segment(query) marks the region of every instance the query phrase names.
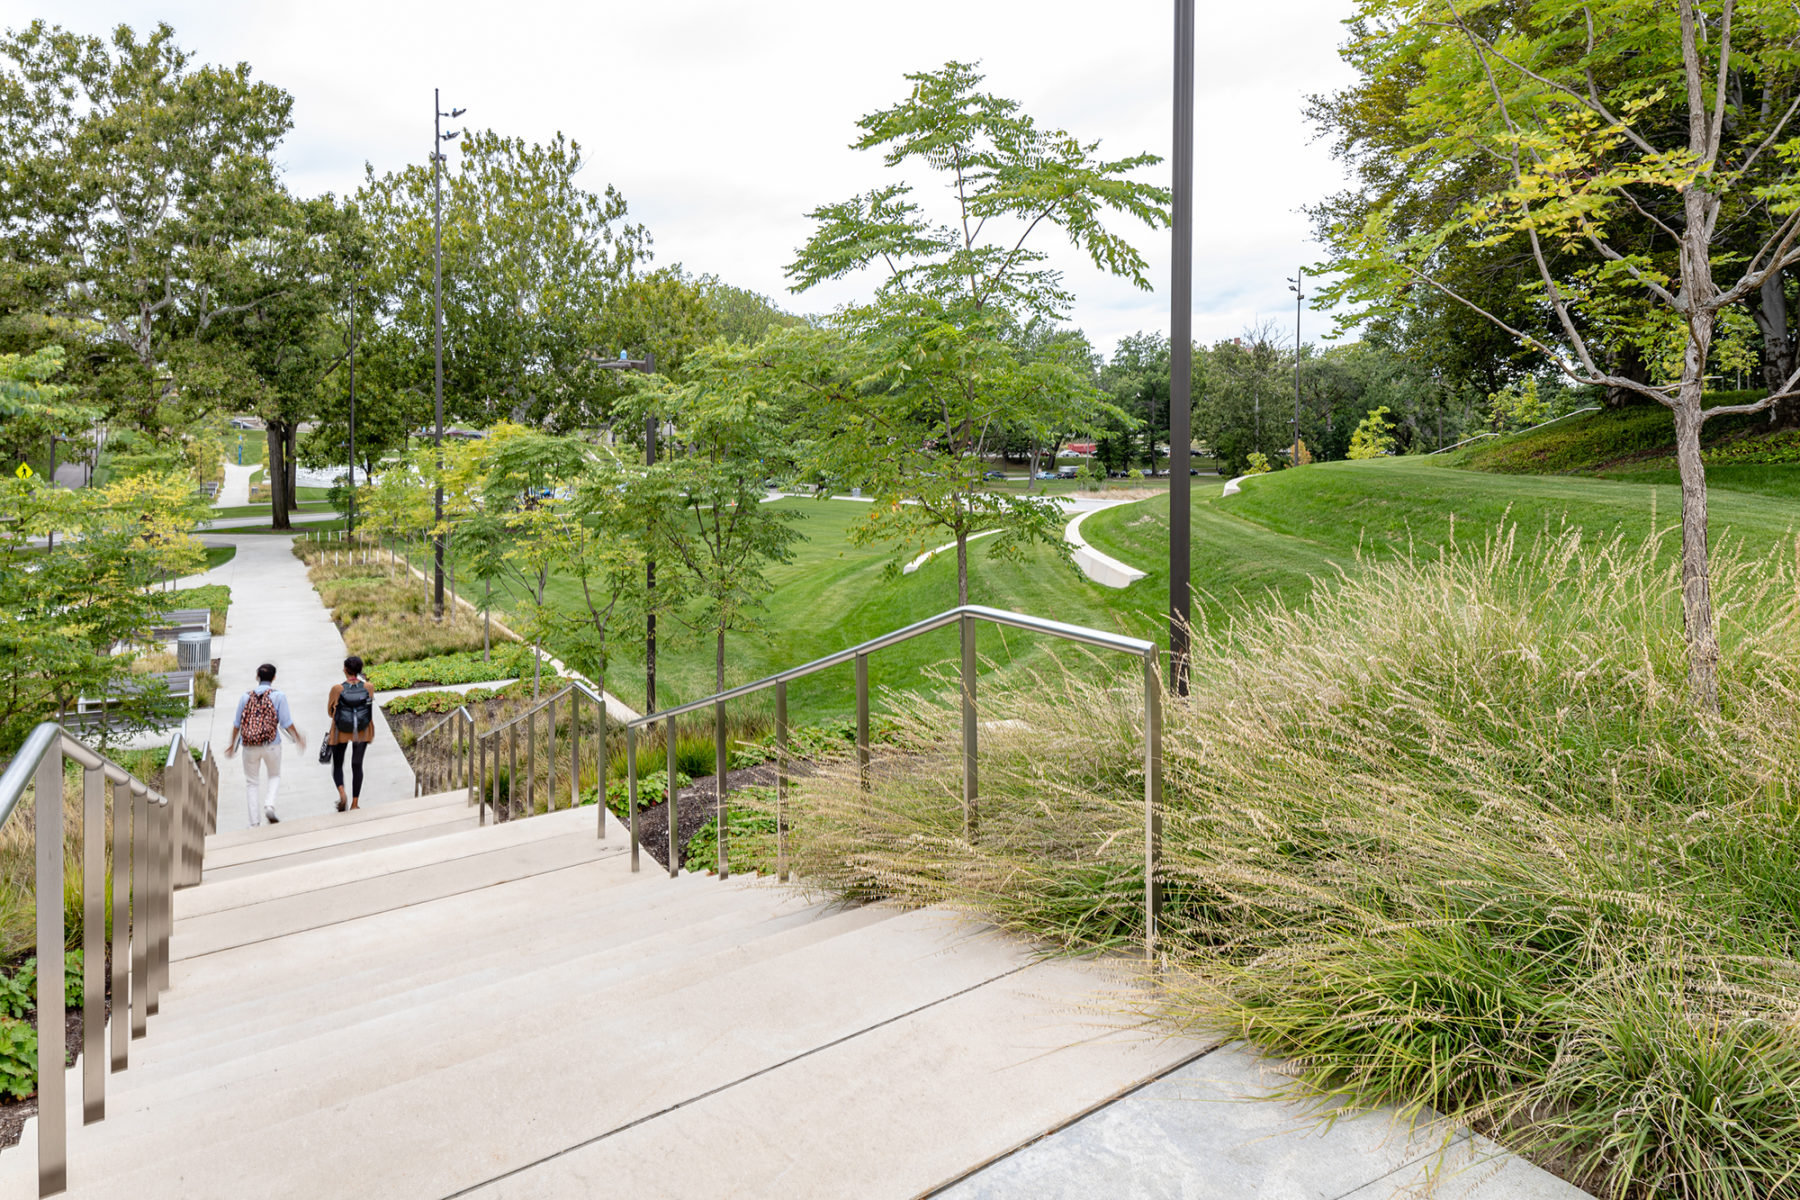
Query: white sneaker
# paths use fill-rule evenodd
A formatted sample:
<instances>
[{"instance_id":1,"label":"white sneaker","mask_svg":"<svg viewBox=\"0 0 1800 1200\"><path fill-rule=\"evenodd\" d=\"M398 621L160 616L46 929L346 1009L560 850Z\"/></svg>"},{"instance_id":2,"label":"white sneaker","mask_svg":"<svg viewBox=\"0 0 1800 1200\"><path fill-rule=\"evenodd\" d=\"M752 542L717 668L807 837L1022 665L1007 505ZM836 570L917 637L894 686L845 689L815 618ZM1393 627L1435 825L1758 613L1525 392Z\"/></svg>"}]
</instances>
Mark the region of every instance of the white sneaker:
<instances>
[{"instance_id":1,"label":"white sneaker","mask_svg":"<svg viewBox=\"0 0 1800 1200\"><path fill-rule=\"evenodd\" d=\"M279 819L273 806L266 806L264 812L267 821L272 824L279 823Z\"/></svg>"}]
</instances>

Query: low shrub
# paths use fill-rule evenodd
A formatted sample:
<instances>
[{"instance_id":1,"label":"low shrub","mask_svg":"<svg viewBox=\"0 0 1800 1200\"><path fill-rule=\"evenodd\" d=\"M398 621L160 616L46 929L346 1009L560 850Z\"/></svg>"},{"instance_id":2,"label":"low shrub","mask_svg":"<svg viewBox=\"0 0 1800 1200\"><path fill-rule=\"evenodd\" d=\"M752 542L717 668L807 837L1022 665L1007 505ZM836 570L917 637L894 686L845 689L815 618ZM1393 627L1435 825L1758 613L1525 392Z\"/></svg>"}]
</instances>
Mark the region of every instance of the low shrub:
<instances>
[{"instance_id":1,"label":"low shrub","mask_svg":"<svg viewBox=\"0 0 1800 1200\"><path fill-rule=\"evenodd\" d=\"M29 958L11 972L0 972L0 1098L25 1099L37 1091L38 1041L35 1023L37 975L37 959ZM82 951L76 950L64 953L64 1008L75 1009L82 1005L85 997Z\"/></svg>"},{"instance_id":2,"label":"low shrub","mask_svg":"<svg viewBox=\"0 0 1800 1200\"><path fill-rule=\"evenodd\" d=\"M730 867L735 872L773 872L777 865L776 843L775 790L767 787L745 787L731 792L727 811ZM687 843L685 863L688 870L716 872L718 868L717 817L697 829Z\"/></svg>"},{"instance_id":3,"label":"low shrub","mask_svg":"<svg viewBox=\"0 0 1800 1200\"><path fill-rule=\"evenodd\" d=\"M499 679L525 674L531 670L532 652L530 647L519 643L508 643L493 648L490 661L485 661L480 650L421 658L415 661L390 661L371 658L372 664L365 672L372 686L379 691L430 685L440 686Z\"/></svg>"},{"instance_id":4,"label":"low shrub","mask_svg":"<svg viewBox=\"0 0 1800 1200\"><path fill-rule=\"evenodd\" d=\"M194 704L196 708L205 708L212 707L216 698L218 686L218 677L209 671L200 671L195 673L193 682L194 692Z\"/></svg>"},{"instance_id":5,"label":"low shrub","mask_svg":"<svg viewBox=\"0 0 1800 1200\"><path fill-rule=\"evenodd\" d=\"M1656 546L1587 545L1574 533L1521 547L1508 534L1425 561L1375 562L1299 607L1266 606L1202 639L1192 659L1191 696L1165 700L1160 1014L1180 1024L1245 1039L1293 1061L1305 1080L1350 1101L1433 1107L1549 1164L1597 1195L1709 1199L1786 1194L1800 1152L1800 970L1800 620L1800 550L1759 563L1722 549L1713 562L1721 645L1721 712L1704 714L1689 704L1677 565ZM983 689L979 822L972 842L962 828L957 692L895 696L900 735L873 763L877 787L863 791L853 765L838 761L797 782L790 806L792 853L801 875L837 896L955 905L1058 951L1139 945L1144 932L1142 702L1130 672L1107 678L1084 659L1060 675Z\"/></svg>"},{"instance_id":6,"label":"low shrub","mask_svg":"<svg viewBox=\"0 0 1800 1200\"><path fill-rule=\"evenodd\" d=\"M498 688L471 688L467 692L449 691L425 691L395 698L384 704L384 710L388 715L437 714L452 712L460 706L477 704L498 698L512 698L521 694L518 683Z\"/></svg>"},{"instance_id":7,"label":"low shrub","mask_svg":"<svg viewBox=\"0 0 1800 1200\"><path fill-rule=\"evenodd\" d=\"M0 1018L0 1099L23 1100L35 1094L37 1086L38 1052L38 1040L35 1026L27 1021L9 1018Z\"/></svg>"}]
</instances>

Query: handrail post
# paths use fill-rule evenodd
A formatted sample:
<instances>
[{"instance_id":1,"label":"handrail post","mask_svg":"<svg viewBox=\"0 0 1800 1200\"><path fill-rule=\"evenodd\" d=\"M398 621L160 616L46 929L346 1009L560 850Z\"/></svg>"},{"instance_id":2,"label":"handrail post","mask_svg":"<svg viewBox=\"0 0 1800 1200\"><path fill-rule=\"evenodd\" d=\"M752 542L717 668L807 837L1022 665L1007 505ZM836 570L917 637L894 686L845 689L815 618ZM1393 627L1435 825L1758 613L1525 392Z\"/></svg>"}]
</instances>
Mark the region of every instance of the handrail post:
<instances>
[{"instance_id":1,"label":"handrail post","mask_svg":"<svg viewBox=\"0 0 1800 1200\"><path fill-rule=\"evenodd\" d=\"M478 755L478 769L475 776L475 795L478 807L478 826L486 827L487 819L488 788L487 777L487 740L478 736L474 738L474 750Z\"/></svg>"},{"instance_id":2,"label":"handrail post","mask_svg":"<svg viewBox=\"0 0 1800 1200\"><path fill-rule=\"evenodd\" d=\"M856 654L854 662L856 697L856 747L857 751L859 786L865 792L870 790L870 738L868 676L868 654Z\"/></svg>"},{"instance_id":3,"label":"handrail post","mask_svg":"<svg viewBox=\"0 0 1800 1200\"><path fill-rule=\"evenodd\" d=\"M728 844L727 769L728 758L727 747L725 706L723 702L714 704L715 750L715 790L717 833L718 878L723 881L729 878Z\"/></svg>"},{"instance_id":4,"label":"handrail post","mask_svg":"<svg viewBox=\"0 0 1800 1200\"><path fill-rule=\"evenodd\" d=\"M547 723L547 753L546 812L554 812L556 808L556 697L552 696L547 702L546 711Z\"/></svg>"},{"instance_id":5,"label":"handrail post","mask_svg":"<svg viewBox=\"0 0 1800 1200\"><path fill-rule=\"evenodd\" d=\"M527 769L525 817L535 816L535 750L536 742L535 733L538 709L534 708L527 713L526 726L527 742L526 749Z\"/></svg>"},{"instance_id":6,"label":"handrail post","mask_svg":"<svg viewBox=\"0 0 1800 1200\"><path fill-rule=\"evenodd\" d=\"M785 805L788 782L788 722L786 681L778 681L775 687L776 757L777 881L786 884L789 876L786 841L785 816Z\"/></svg>"},{"instance_id":7,"label":"handrail post","mask_svg":"<svg viewBox=\"0 0 1800 1200\"><path fill-rule=\"evenodd\" d=\"M666 803L669 839L668 864L671 877L676 877L679 873L680 854L676 743L677 738L676 721L672 718L665 721L666 771L667 780Z\"/></svg>"},{"instance_id":8,"label":"handrail post","mask_svg":"<svg viewBox=\"0 0 1800 1200\"><path fill-rule=\"evenodd\" d=\"M605 701L605 689L602 681L599 695L594 702L597 718L596 743L596 782L598 815L597 820L597 836L605 838L607 817L606 802L608 765L607 732L608 716ZM574 787L579 788L578 773ZM635 830L635 814L631 820Z\"/></svg>"},{"instance_id":9,"label":"handrail post","mask_svg":"<svg viewBox=\"0 0 1800 1200\"><path fill-rule=\"evenodd\" d=\"M637 814L638 792L635 727L628 725L626 729L627 797L630 852L630 868L633 873L638 872L640 865L639 858L640 852ZM605 785L602 779L599 803L603 810L606 803Z\"/></svg>"},{"instance_id":10,"label":"handrail post","mask_svg":"<svg viewBox=\"0 0 1800 1200\"><path fill-rule=\"evenodd\" d=\"M509 772L507 782L507 792L506 811L508 820L512 820L513 802L516 796L518 782L517 777L517 763L518 725L513 723L508 730Z\"/></svg>"},{"instance_id":11,"label":"handrail post","mask_svg":"<svg viewBox=\"0 0 1800 1200\"><path fill-rule=\"evenodd\" d=\"M128 969L130 959L129 916L132 810L129 784L113 781L108 785L112 818L111 991L113 1008L111 1020L111 1069L116 1072L126 1069L128 1064L130 993Z\"/></svg>"},{"instance_id":12,"label":"handrail post","mask_svg":"<svg viewBox=\"0 0 1800 1200\"><path fill-rule=\"evenodd\" d=\"M572 688L569 693L571 729L570 736L570 796L569 807L573 809L580 806L580 731L582 715L581 692ZM599 782L598 797L598 806L602 811L598 836L604 838L604 810L605 806L604 781L603 775Z\"/></svg>"},{"instance_id":13,"label":"handrail post","mask_svg":"<svg viewBox=\"0 0 1800 1200\"><path fill-rule=\"evenodd\" d=\"M130 987L132 1039L142 1038L146 1035L149 998L149 927L150 859L153 840L149 830L149 801L147 792L134 787L131 791L130 803L133 811L133 832L131 866L131 909L130 946L132 979Z\"/></svg>"},{"instance_id":14,"label":"handrail post","mask_svg":"<svg viewBox=\"0 0 1800 1200\"><path fill-rule=\"evenodd\" d=\"M1162 736L1161 681L1157 654L1153 652L1144 655L1145 713L1144 721L1145 827L1145 904L1146 912L1145 949L1147 961L1153 966L1156 962L1162 897L1161 882L1159 877L1162 822L1160 810L1162 801Z\"/></svg>"},{"instance_id":15,"label":"handrail post","mask_svg":"<svg viewBox=\"0 0 1800 1200\"><path fill-rule=\"evenodd\" d=\"M154 937L152 945L150 1013L154 1015L159 1012L160 995L169 987L168 962L173 890L173 803L165 798L164 802L152 806L152 819L157 830L154 863L156 875L153 909Z\"/></svg>"},{"instance_id":16,"label":"handrail post","mask_svg":"<svg viewBox=\"0 0 1800 1200\"><path fill-rule=\"evenodd\" d=\"M50 746L38 763L35 778L36 897L37 1009L39 1074L38 1085L38 1165L40 1197L66 1190L66 1061L64 947L64 859L63 754L60 739Z\"/></svg>"},{"instance_id":17,"label":"handrail post","mask_svg":"<svg viewBox=\"0 0 1800 1200\"><path fill-rule=\"evenodd\" d=\"M976 702L977 670L977 630L975 618L966 614L960 618L961 647L962 790L965 841L973 842L976 833L978 790L978 732Z\"/></svg>"},{"instance_id":18,"label":"handrail post","mask_svg":"<svg viewBox=\"0 0 1800 1200\"><path fill-rule=\"evenodd\" d=\"M105 943L106 921L105 888L105 777L99 766L84 770L82 847L83 909L83 1123L90 1124L105 1118Z\"/></svg>"}]
</instances>

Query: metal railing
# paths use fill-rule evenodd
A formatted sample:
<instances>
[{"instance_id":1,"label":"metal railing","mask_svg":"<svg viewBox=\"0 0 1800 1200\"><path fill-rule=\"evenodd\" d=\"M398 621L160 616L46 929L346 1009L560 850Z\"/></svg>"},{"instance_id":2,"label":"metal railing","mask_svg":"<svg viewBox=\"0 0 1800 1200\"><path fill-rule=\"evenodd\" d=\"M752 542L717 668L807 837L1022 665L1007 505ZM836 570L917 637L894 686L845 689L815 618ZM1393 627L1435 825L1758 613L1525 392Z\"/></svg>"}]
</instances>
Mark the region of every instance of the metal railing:
<instances>
[{"instance_id":1,"label":"metal railing","mask_svg":"<svg viewBox=\"0 0 1800 1200\"><path fill-rule=\"evenodd\" d=\"M472 803L475 799L473 764L475 720L466 705L461 705L414 740L412 758L415 769L415 796L429 795L462 787L469 789ZM436 751L432 744L434 737L447 743L442 752Z\"/></svg>"},{"instance_id":2,"label":"metal railing","mask_svg":"<svg viewBox=\"0 0 1800 1200\"><path fill-rule=\"evenodd\" d=\"M725 704L773 688L776 731L776 869L779 882L788 881L785 808L789 779L787 684L844 663L853 663L856 695L856 751L861 787L869 790L871 756L869 709L868 657L873 653L954 624L959 627L962 763L962 801L965 838L974 841L978 827L977 622L987 622L1132 655L1142 660L1144 695L1144 834L1146 955L1154 957L1161 900L1159 878L1162 783L1160 654L1151 641L982 606L965 605L793 668L691 702L638 717L625 725L631 869L638 870L636 741L638 729L710 707L714 708L715 792L718 875L729 879L728 828L725 779L728 767ZM669 829L668 869L672 878L680 872L676 758L670 738L666 811Z\"/></svg>"},{"instance_id":3,"label":"metal railing","mask_svg":"<svg viewBox=\"0 0 1800 1200\"><path fill-rule=\"evenodd\" d=\"M774 690L776 737L776 873L780 882L789 881L785 812L789 780L787 684L847 662L855 667L856 753L862 787L869 788L871 759L868 656L881 650L955 624L959 629L964 837L974 840L979 823L977 684L977 623L986 622L1123 653L1141 659L1144 694L1144 836L1146 956L1154 957L1161 906L1159 873L1162 787L1160 650L1151 641L972 604L956 608L799 666L697 700L637 717L624 723L630 870L640 870L637 751L639 730L665 722L670 877L679 876L679 787L673 731L675 718L711 707L714 713L715 795L719 877L729 879L729 845L725 781L729 757L725 712L727 703L766 690ZM538 780L543 777L543 812L558 809L558 707L567 702L568 808L581 805L582 704L590 701L599 715L593 750L597 792L597 836L605 836L608 720L602 695L575 681L500 725L481 732L464 706L421 734L414 747L437 735L452 739L450 753L416 776L416 795L470 786L484 826L491 808L497 821L520 819L538 812ZM544 746L544 771L539 771L539 744ZM520 735L526 744L521 772ZM539 720L546 736L540 743Z\"/></svg>"},{"instance_id":4,"label":"metal railing","mask_svg":"<svg viewBox=\"0 0 1800 1200\"><path fill-rule=\"evenodd\" d=\"M82 770L80 886L83 927L83 1041L81 1049L83 1124L105 1118L105 1075L127 1068L129 1041L144 1037L168 982L173 892L200 882L205 836L216 828L218 767L208 743L196 764L183 733L171 736L161 790L153 788L52 721L37 725L0 776L0 828L11 817L28 787L35 791L37 1009L39 1057L37 1147L40 1197L55 1194L67 1187L65 1044L64 767L72 759ZM109 918L111 978L105 977ZM109 1039L106 1006L109 983L112 1005ZM110 872L105 832L111 823Z\"/></svg>"},{"instance_id":5,"label":"metal railing","mask_svg":"<svg viewBox=\"0 0 1800 1200\"><path fill-rule=\"evenodd\" d=\"M597 836L605 836L606 814L605 794L608 720L603 695L576 680L507 721L474 736L470 749L471 777L482 825L486 823L490 806L497 821L517 819L537 813L539 796L539 719L542 714L544 735L543 812L558 810L558 726L567 723L568 801L564 808L580 807L583 758L583 707L591 703L598 721L592 739L596 780ZM520 771L520 734L525 741L524 770ZM566 705L566 715L559 720L559 707ZM637 851L635 839L632 848L634 870Z\"/></svg>"}]
</instances>

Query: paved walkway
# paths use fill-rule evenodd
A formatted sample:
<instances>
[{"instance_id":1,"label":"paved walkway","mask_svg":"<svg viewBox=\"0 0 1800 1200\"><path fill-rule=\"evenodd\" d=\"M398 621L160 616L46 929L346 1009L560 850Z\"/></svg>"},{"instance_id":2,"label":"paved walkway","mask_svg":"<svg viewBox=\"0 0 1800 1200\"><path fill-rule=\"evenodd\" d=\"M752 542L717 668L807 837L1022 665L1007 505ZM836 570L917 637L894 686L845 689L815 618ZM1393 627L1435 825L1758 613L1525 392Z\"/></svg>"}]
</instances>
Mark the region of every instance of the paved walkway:
<instances>
[{"instance_id":1,"label":"paved walkway","mask_svg":"<svg viewBox=\"0 0 1800 1200\"><path fill-rule=\"evenodd\" d=\"M936 1194L948 1200L1085 1200L1106 1195L1141 1200L1237 1200L1248 1197L1288 1200L1382 1200L1428 1196L1438 1200L1582 1200L1588 1194L1473 1133L1427 1113L1411 1123L1391 1107L1339 1116L1327 1102L1271 1099L1293 1083L1280 1064L1239 1043L1218 1047L1065 1128L1041 1138Z\"/></svg>"},{"instance_id":2,"label":"paved walkway","mask_svg":"<svg viewBox=\"0 0 1800 1200\"><path fill-rule=\"evenodd\" d=\"M224 464L224 476L213 504L215 508L247 506L250 502L249 483L251 477L259 468L259 464L249 464L241 466L229 462Z\"/></svg>"},{"instance_id":3,"label":"paved walkway","mask_svg":"<svg viewBox=\"0 0 1800 1200\"><path fill-rule=\"evenodd\" d=\"M284 741L282 781L277 812L286 820L334 812L336 795L329 767L315 761L320 738L328 728L324 702L331 686L341 680L346 645L309 581L304 564L292 555L290 537L271 535L206 536L209 543L236 545L236 557L214 570L178 581L177 587L219 582L233 588L225 635L213 639L213 655L221 660L219 692L214 708L192 713L186 727L196 744L210 736L218 752L228 743L237 698L254 684L257 665L268 661L278 668L276 684L288 695L296 726L307 739L306 752ZM413 773L376 706L376 737L365 756L364 806L413 795ZM218 828L221 833L248 826L241 759L222 760Z\"/></svg>"}]
</instances>

